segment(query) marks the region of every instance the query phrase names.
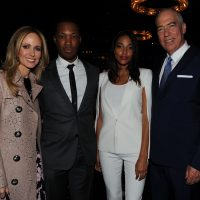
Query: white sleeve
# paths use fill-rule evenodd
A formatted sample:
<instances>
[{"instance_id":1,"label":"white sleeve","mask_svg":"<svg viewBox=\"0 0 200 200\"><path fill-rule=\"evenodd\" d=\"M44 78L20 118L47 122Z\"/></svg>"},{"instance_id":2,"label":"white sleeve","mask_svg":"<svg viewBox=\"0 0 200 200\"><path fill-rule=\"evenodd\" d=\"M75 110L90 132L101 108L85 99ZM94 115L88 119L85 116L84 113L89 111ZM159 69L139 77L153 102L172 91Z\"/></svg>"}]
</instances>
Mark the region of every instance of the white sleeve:
<instances>
[{"instance_id":1,"label":"white sleeve","mask_svg":"<svg viewBox=\"0 0 200 200\"><path fill-rule=\"evenodd\" d=\"M148 153L150 150L150 143L151 145L150 138L151 122L151 115L152 99L152 71L148 69L143 69L141 74L141 78L142 86L143 87L145 88L145 92L147 101L147 115L149 123L149 148Z\"/></svg>"},{"instance_id":2,"label":"white sleeve","mask_svg":"<svg viewBox=\"0 0 200 200\"><path fill-rule=\"evenodd\" d=\"M146 88L145 89L146 96L147 100L147 114L149 122L150 125L151 119L151 115L152 99L152 71L149 69L145 69L144 72L143 76L141 77L142 81L141 79L142 83L142 87Z\"/></svg>"},{"instance_id":3,"label":"white sleeve","mask_svg":"<svg viewBox=\"0 0 200 200\"><path fill-rule=\"evenodd\" d=\"M96 104L96 111L95 126L95 132L96 130L96 126L99 113L99 103L100 95L101 87L106 76L107 76L107 72L102 72L101 74L100 72L99 79L98 90Z\"/></svg>"}]
</instances>

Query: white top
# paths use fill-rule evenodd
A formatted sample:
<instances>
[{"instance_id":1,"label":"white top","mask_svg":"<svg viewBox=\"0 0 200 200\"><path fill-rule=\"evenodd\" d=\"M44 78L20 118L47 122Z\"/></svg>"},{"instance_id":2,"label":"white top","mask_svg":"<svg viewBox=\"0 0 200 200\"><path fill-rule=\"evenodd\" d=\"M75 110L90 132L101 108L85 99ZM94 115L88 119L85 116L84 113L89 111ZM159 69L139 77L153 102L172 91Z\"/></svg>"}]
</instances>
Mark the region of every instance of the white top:
<instances>
[{"instance_id":1,"label":"white top","mask_svg":"<svg viewBox=\"0 0 200 200\"><path fill-rule=\"evenodd\" d=\"M109 81L107 87L109 87L108 91L112 91L113 92L108 92L107 94L107 98L111 100L112 102L113 109L115 110L118 115L120 111L120 107L121 108L119 105L121 104L123 95L124 92L127 84L119 85L114 84Z\"/></svg>"},{"instance_id":2,"label":"white top","mask_svg":"<svg viewBox=\"0 0 200 200\"><path fill-rule=\"evenodd\" d=\"M140 69L141 87L137 85L134 81L130 81L126 84L122 86L124 91L120 94L120 88L119 86L120 103L118 100L118 105L117 109L113 102L116 102L116 90L113 94L113 89L111 84L108 79L107 72L100 73L99 86L99 92L101 100L101 107L102 111L103 123L102 127L100 131L99 140L98 146L99 150L107 152L116 153L130 153L138 155L140 151L142 135L142 115L141 111L142 107L142 88L145 88L147 99L147 114L150 123L151 115L151 88L152 74L151 70L147 69ZM97 101L97 114L98 116L99 101Z\"/></svg>"},{"instance_id":3,"label":"white top","mask_svg":"<svg viewBox=\"0 0 200 200\"><path fill-rule=\"evenodd\" d=\"M73 68L74 73L76 82L77 94L77 108L79 108L85 92L87 82L87 78L85 69L82 62L77 58L73 63L75 65ZM57 57L56 63L59 76L62 84L71 102L71 93L69 77L69 69L66 67L70 64L73 64L68 62L59 56Z\"/></svg>"}]
</instances>

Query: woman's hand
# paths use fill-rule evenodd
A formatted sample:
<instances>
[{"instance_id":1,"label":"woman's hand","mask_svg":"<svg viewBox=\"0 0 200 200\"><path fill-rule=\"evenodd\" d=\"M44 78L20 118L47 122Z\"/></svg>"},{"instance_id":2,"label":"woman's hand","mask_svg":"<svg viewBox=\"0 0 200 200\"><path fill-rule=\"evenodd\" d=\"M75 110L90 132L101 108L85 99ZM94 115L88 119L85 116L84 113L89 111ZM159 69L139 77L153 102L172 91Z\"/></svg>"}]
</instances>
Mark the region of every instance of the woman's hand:
<instances>
[{"instance_id":1,"label":"woman's hand","mask_svg":"<svg viewBox=\"0 0 200 200\"><path fill-rule=\"evenodd\" d=\"M99 156L99 151L97 151L96 161L95 166L95 170L99 172L101 172L101 166Z\"/></svg>"},{"instance_id":2,"label":"woman's hand","mask_svg":"<svg viewBox=\"0 0 200 200\"><path fill-rule=\"evenodd\" d=\"M7 186L3 187L1 187L0 190L0 198L3 199L4 199L6 194L9 194L9 191Z\"/></svg>"},{"instance_id":3,"label":"woman's hand","mask_svg":"<svg viewBox=\"0 0 200 200\"><path fill-rule=\"evenodd\" d=\"M145 158L138 158L137 163L136 161L135 169L136 179L140 180L139 181L145 178L147 173L148 164L148 160Z\"/></svg>"}]
</instances>

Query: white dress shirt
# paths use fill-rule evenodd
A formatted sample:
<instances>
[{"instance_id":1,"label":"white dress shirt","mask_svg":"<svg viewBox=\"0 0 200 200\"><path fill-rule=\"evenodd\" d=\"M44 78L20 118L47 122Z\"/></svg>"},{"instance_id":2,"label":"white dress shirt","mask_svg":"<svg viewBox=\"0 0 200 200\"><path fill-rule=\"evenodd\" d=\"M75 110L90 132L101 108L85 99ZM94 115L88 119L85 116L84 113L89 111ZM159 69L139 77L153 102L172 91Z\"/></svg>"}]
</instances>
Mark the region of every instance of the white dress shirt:
<instances>
[{"instance_id":1,"label":"white dress shirt","mask_svg":"<svg viewBox=\"0 0 200 200\"><path fill-rule=\"evenodd\" d=\"M70 63L65 60L59 56L57 57L56 63L59 76L62 84L70 100L71 100L71 93L69 77L69 69L66 67L70 64L74 64L73 70L75 75L76 84L77 92L77 106L79 110L80 105L84 95L87 83L87 78L85 68L83 65L83 64L79 58L77 56L77 59L72 63Z\"/></svg>"}]
</instances>

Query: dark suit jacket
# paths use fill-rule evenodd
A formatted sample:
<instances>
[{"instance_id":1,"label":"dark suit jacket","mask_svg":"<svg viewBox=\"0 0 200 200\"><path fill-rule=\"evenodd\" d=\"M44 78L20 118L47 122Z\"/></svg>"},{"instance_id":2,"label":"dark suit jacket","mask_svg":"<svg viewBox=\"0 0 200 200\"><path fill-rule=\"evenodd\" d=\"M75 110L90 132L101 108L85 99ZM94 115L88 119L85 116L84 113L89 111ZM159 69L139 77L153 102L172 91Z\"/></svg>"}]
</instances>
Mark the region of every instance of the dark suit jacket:
<instances>
[{"instance_id":1,"label":"dark suit jacket","mask_svg":"<svg viewBox=\"0 0 200 200\"><path fill-rule=\"evenodd\" d=\"M41 83L43 89L39 97L40 104L42 116L42 122L41 147L43 159L44 167L52 169L69 169L73 164L75 160L77 148L78 140L79 140L81 146L88 165L91 165L95 163L96 155L96 141L94 124L95 114L96 99L98 87L99 73L99 69L89 63L83 62L86 71L87 77L87 84L85 93L79 109L77 113L75 112L69 99L63 87L58 74L56 65L56 61L54 59L49 65L42 76Z\"/></svg>"},{"instance_id":2,"label":"dark suit jacket","mask_svg":"<svg viewBox=\"0 0 200 200\"><path fill-rule=\"evenodd\" d=\"M200 171L200 50L195 47L190 47L169 76L164 89L160 92L159 87L159 76L160 70L154 70L152 86L153 93L151 129L151 137L150 158L152 162L162 165L178 167L182 166L191 165ZM162 66L163 60L162 60L159 65Z\"/></svg>"}]
</instances>

